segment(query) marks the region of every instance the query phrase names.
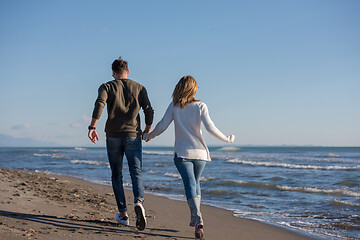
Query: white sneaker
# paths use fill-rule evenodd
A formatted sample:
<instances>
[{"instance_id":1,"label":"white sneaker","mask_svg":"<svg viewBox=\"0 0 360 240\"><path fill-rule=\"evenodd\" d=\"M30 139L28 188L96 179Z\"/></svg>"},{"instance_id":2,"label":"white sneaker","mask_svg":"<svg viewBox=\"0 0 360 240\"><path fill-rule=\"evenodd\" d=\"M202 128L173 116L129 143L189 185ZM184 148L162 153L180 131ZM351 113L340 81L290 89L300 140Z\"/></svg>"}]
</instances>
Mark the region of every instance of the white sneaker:
<instances>
[{"instance_id":1,"label":"white sneaker","mask_svg":"<svg viewBox=\"0 0 360 240\"><path fill-rule=\"evenodd\" d=\"M116 221L120 224L128 226L129 224L129 220L128 216L122 217L120 217L120 213L119 211L116 215Z\"/></svg>"},{"instance_id":2,"label":"white sneaker","mask_svg":"<svg viewBox=\"0 0 360 240\"><path fill-rule=\"evenodd\" d=\"M136 216L136 227L141 231L145 229L146 225L146 221L145 210L140 201L139 201L135 204L134 208Z\"/></svg>"}]
</instances>

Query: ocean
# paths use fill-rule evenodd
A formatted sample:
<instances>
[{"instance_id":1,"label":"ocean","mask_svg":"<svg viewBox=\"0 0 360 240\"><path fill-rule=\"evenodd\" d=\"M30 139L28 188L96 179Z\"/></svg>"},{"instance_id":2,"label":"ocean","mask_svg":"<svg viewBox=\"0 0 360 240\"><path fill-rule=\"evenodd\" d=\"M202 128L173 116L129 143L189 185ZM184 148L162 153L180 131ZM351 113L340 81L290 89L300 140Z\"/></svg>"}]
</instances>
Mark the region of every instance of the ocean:
<instances>
[{"instance_id":1,"label":"ocean","mask_svg":"<svg viewBox=\"0 0 360 240\"><path fill-rule=\"evenodd\" d=\"M316 238L323 239L360 239L360 147L209 147L212 159L206 166L201 179L202 193L202 202L208 204L233 211L235 216L243 217L306 232ZM111 185L111 173L108 162L105 148L0 148L0 167L39 172L47 172L78 177L96 183ZM143 174L146 192L152 194L159 195L174 199L186 200L181 179L173 163L173 147L143 147ZM126 160L124 160L124 180L126 187L131 188L131 183Z\"/></svg>"}]
</instances>

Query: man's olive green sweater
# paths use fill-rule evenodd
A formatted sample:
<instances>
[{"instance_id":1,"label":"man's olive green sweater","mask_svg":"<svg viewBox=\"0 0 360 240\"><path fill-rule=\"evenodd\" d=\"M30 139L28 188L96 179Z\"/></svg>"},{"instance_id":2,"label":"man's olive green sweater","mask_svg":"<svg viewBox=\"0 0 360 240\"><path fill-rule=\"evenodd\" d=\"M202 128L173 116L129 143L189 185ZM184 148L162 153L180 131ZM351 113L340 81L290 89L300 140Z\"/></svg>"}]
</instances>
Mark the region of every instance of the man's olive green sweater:
<instances>
[{"instance_id":1,"label":"man's olive green sweater","mask_svg":"<svg viewBox=\"0 0 360 240\"><path fill-rule=\"evenodd\" d=\"M154 112L151 106L145 87L138 83L129 79L119 79L110 81L101 85L98 90L98 97L96 100L92 117L99 120L106 102L107 105L108 117L105 128L106 136L109 137L140 137L142 133L140 126L140 119L139 112L141 107L144 112L146 125L151 125L153 121L153 114Z\"/></svg>"}]
</instances>

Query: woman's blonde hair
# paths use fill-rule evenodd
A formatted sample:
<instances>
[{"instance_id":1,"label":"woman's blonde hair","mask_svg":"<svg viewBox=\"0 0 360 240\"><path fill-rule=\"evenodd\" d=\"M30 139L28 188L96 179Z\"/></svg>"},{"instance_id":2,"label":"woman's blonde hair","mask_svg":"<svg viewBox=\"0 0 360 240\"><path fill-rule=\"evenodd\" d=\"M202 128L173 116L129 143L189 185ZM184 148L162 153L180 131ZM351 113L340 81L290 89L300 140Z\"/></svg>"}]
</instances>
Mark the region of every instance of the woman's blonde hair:
<instances>
[{"instance_id":1,"label":"woman's blonde hair","mask_svg":"<svg viewBox=\"0 0 360 240\"><path fill-rule=\"evenodd\" d=\"M194 97L197 91L198 87L198 85L196 81L192 76L188 75L181 78L177 84L174 90L172 95L173 99L173 102L174 106L180 106L180 108L184 108L187 103L191 103L197 101Z\"/></svg>"}]
</instances>

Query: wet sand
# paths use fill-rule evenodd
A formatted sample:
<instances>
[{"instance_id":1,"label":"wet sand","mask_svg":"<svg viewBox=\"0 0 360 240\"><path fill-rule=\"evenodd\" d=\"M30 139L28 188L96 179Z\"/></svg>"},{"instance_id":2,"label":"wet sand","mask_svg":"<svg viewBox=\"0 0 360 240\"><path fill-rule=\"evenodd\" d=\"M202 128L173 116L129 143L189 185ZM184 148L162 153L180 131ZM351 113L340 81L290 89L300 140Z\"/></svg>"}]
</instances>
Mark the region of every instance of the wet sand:
<instances>
[{"instance_id":1,"label":"wet sand","mask_svg":"<svg viewBox=\"0 0 360 240\"><path fill-rule=\"evenodd\" d=\"M54 240L77 239L111 239L122 240L139 239L154 240L169 239L173 240L194 239L194 228L189 226L189 210L186 201L172 200L162 197L146 194L144 205L148 222L147 228L143 231L139 231L135 226L135 218L133 206L132 192L126 191L130 222L130 226L123 226L116 223L115 216L117 210L114 195L110 186L92 183L77 178L43 173L37 173L0 168L0 239L50 239ZM206 240L253 240L265 239L270 240L291 240L312 239L307 235L303 235L294 231L248 219L234 217L232 212L202 204L202 211L205 223L204 231Z\"/></svg>"}]
</instances>

